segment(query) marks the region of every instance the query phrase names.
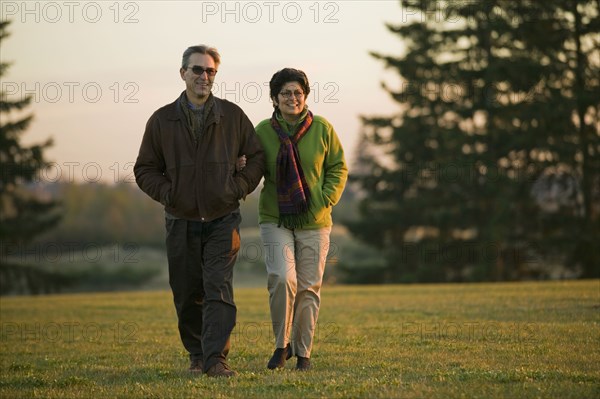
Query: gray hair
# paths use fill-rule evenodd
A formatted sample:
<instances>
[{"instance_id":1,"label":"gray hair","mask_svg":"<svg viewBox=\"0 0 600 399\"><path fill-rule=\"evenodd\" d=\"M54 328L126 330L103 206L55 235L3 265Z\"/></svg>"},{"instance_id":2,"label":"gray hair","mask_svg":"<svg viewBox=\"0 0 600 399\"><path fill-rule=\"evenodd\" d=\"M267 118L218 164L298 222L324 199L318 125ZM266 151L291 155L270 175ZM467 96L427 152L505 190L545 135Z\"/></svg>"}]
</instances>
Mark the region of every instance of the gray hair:
<instances>
[{"instance_id":1,"label":"gray hair","mask_svg":"<svg viewBox=\"0 0 600 399\"><path fill-rule=\"evenodd\" d=\"M186 49L183 54L182 59L182 68L187 68L189 61L191 55L195 53L207 54L213 58L216 67L218 67L220 63L220 54L216 48L204 45L198 45L194 46L191 46Z\"/></svg>"}]
</instances>

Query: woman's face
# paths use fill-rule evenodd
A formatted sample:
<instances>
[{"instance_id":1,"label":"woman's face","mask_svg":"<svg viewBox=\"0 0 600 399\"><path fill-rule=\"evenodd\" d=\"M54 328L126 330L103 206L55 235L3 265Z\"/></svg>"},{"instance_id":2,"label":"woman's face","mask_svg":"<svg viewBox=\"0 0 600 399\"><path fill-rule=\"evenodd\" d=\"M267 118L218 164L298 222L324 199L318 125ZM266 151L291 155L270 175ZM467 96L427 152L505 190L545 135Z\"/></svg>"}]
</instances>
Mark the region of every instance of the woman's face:
<instances>
[{"instance_id":1,"label":"woman's face","mask_svg":"<svg viewBox=\"0 0 600 399\"><path fill-rule=\"evenodd\" d=\"M292 81L293 82L288 82L283 85L275 100L275 103L279 108L284 119L289 122L294 122L297 120L304 109L305 105L305 93L301 86L298 82Z\"/></svg>"}]
</instances>

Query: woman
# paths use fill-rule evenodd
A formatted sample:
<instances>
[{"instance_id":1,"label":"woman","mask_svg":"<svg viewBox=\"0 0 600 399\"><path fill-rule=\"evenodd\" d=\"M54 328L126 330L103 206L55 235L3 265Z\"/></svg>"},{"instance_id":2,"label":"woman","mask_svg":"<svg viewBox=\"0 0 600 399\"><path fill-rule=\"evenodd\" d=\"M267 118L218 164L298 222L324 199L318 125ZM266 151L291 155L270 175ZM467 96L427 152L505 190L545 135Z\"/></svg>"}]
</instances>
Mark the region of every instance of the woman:
<instances>
[{"instance_id":1,"label":"woman","mask_svg":"<svg viewBox=\"0 0 600 399\"><path fill-rule=\"evenodd\" d=\"M261 235L265 251L271 318L276 341L276 350L266 366L270 369L282 368L292 355L297 356L296 369L304 371L310 369L310 358L314 333L320 306L320 292L329 244L329 238L332 226L331 208L340 200L347 178L347 169L341 144L331 124L323 117L314 115L307 108L306 99L310 91L308 80L304 72L289 67L275 73L270 82L270 95L274 108L272 117L259 123L256 130L265 152L266 168L264 182L259 201L259 220Z\"/></svg>"}]
</instances>

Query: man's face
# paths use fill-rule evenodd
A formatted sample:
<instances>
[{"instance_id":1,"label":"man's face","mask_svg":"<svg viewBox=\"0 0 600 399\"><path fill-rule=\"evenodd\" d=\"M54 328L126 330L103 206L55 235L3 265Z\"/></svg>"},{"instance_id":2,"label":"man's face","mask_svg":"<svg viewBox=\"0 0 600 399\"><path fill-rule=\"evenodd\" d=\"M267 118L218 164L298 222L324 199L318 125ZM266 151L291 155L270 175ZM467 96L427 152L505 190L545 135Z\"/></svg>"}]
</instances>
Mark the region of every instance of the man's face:
<instances>
[{"instance_id":1,"label":"man's face","mask_svg":"<svg viewBox=\"0 0 600 399\"><path fill-rule=\"evenodd\" d=\"M210 76L208 72L203 72L199 75L192 70L193 67L200 67L205 70L208 69L212 69L216 70L216 66L212 57L208 54L194 53L190 56L187 69L181 68L180 73L182 78L186 83L186 93L190 102L197 104L203 104L208 97L211 91L215 76Z\"/></svg>"}]
</instances>

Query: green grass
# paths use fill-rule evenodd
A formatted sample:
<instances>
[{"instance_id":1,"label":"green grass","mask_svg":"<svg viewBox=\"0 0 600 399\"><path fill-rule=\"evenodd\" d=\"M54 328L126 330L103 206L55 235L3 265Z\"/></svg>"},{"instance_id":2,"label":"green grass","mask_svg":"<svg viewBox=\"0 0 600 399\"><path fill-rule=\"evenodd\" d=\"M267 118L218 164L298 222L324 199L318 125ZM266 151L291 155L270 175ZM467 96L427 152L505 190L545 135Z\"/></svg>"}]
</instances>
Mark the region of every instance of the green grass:
<instances>
[{"instance_id":1,"label":"green grass","mask_svg":"<svg viewBox=\"0 0 600 399\"><path fill-rule=\"evenodd\" d=\"M186 370L188 362L179 340L171 295L166 291L1 298L0 373L0 398L120 398L133 397L156 398L224 398L345 397L386 398L591 398L600 397L600 281L451 285L371 286L327 286L323 289L322 306L313 352L313 370L306 373L294 372L292 360L285 370L273 372L264 367L274 347L268 313L266 288L237 288L238 324L232 339L231 365L240 374L231 380L189 376Z\"/></svg>"}]
</instances>

